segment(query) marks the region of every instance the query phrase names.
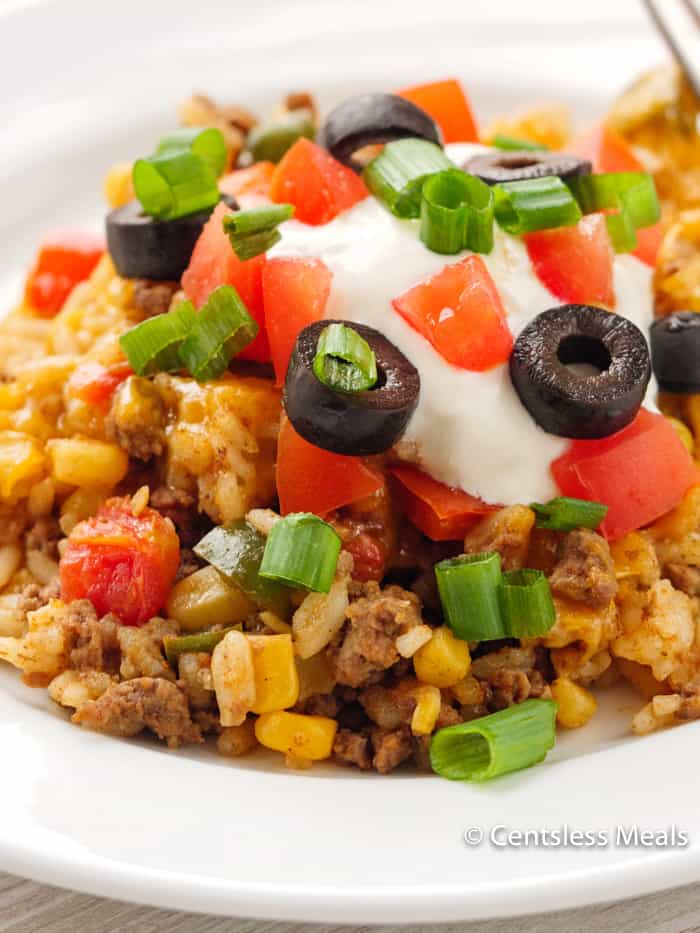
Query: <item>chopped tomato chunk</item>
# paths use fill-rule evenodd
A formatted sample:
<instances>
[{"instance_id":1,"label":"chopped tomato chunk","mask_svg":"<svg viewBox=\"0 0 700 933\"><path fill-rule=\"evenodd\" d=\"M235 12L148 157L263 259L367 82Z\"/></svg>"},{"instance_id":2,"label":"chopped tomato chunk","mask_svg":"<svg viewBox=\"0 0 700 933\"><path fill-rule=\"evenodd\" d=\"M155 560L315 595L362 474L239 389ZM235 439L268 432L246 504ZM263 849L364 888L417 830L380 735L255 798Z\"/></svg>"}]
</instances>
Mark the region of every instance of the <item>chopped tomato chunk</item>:
<instances>
[{"instance_id":1,"label":"chopped tomato chunk","mask_svg":"<svg viewBox=\"0 0 700 933\"><path fill-rule=\"evenodd\" d=\"M631 254L654 268L665 232L665 225L663 220L659 220L657 223L645 228L641 228L636 231L638 246Z\"/></svg>"},{"instance_id":2,"label":"chopped tomato chunk","mask_svg":"<svg viewBox=\"0 0 700 933\"><path fill-rule=\"evenodd\" d=\"M552 475L564 495L604 503L610 508L601 528L606 537L613 540L650 523L677 505L689 488L700 483L700 473L672 425L664 416L641 409L633 422L623 430L601 440L574 440L568 451L552 463Z\"/></svg>"},{"instance_id":3,"label":"chopped tomato chunk","mask_svg":"<svg viewBox=\"0 0 700 933\"><path fill-rule=\"evenodd\" d=\"M238 259L222 226L223 217L233 212L222 202L216 208L205 225L197 241L188 267L182 277L182 285L188 298L199 308L205 303L210 293L219 286L227 284L235 287L250 314L261 327L255 340L239 354L237 358L266 362L270 361L270 352L265 326L262 296L262 271L266 260L264 253L244 262Z\"/></svg>"},{"instance_id":4,"label":"chopped tomato chunk","mask_svg":"<svg viewBox=\"0 0 700 933\"><path fill-rule=\"evenodd\" d=\"M534 269L541 282L562 302L601 305L612 308L616 305L613 278L614 251L608 234L604 216L600 214L591 214L582 218L577 225L530 233L523 237Z\"/></svg>"},{"instance_id":5,"label":"chopped tomato chunk","mask_svg":"<svg viewBox=\"0 0 700 933\"><path fill-rule=\"evenodd\" d=\"M270 185L275 166L271 161L260 161L246 168L235 170L219 179L219 187L222 192L235 197L256 196L266 199L269 195Z\"/></svg>"},{"instance_id":6,"label":"chopped tomato chunk","mask_svg":"<svg viewBox=\"0 0 700 933\"><path fill-rule=\"evenodd\" d=\"M281 513L285 514L308 511L322 516L332 511L373 494L384 485L384 478L379 472L369 467L361 458L339 455L314 446L301 437L295 430L287 418L283 415L279 437L276 481Z\"/></svg>"},{"instance_id":7,"label":"chopped tomato chunk","mask_svg":"<svg viewBox=\"0 0 700 933\"><path fill-rule=\"evenodd\" d=\"M132 511L132 499L128 497L109 499L95 516L76 525L69 537L67 547L60 561L61 596L64 601L87 599L92 602L99 616L113 612L124 625L140 626L157 614L166 601L179 567L179 540L173 526L156 511L147 507L136 517Z\"/></svg>"},{"instance_id":8,"label":"chopped tomato chunk","mask_svg":"<svg viewBox=\"0 0 700 933\"><path fill-rule=\"evenodd\" d=\"M615 131L605 124L601 124L588 133L574 141L567 147L567 151L590 160L595 173L624 172L637 172L644 171L643 165L635 155L628 143Z\"/></svg>"},{"instance_id":9,"label":"chopped tomato chunk","mask_svg":"<svg viewBox=\"0 0 700 933\"><path fill-rule=\"evenodd\" d=\"M498 291L482 259L474 254L454 264L445 266L442 271L410 288L392 302L396 311L429 342L445 360L455 366L474 371L485 371L505 362L511 353L513 340Z\"/></svg>"},{"instance_id":10,"label":"chopped tomato chunk","mask_svg":"<svg viewBox=\"0 0 700 933\"><path fill-rule=\"evenodd\" d=\"M90 405L103 409L107 408L115 391L121 383L135 373L128 362L121 362L107 368L96 361L87 361L75 369L69 380L69 388L73 395Z\"/></svg>"},{"instance_id":11,"label":"chopped tomato chunk","mask_svg":"<svg viewBox=\"0 0 700 933\"><path fill-rule=\"evenodd\" d=\"M359 175L333 158L326 150L305 138L300 138L286 153L275 169L270 186L270 196L273 202L294 204L295 210L295 219L311 225L318 225L327 223L343 211L349 209L368 195L367 188Z\"/></svg>"},{"instance_id":12,"label":"chopped tomato chunk","mask_svg":"<svg viewBox=\"0 0 700 933\"><path fill-rule=\"evenodd\" d=\"M60 228L49 234L42 243L35 264L28 277L25 288L25 302L37 313L46 317L52 317L59 311L75 285L88 278L104 253L105 245L103 237L78 228Z\"/></svg>"},{"instance_id":13,"label":"chopped tomato chunk","mask_svg":"<svg viewBox=\"0 0 700 933\"><path fill-rule=\"evenodd\" d=\"M416 467L408 464L398 464L391 467L390 471L400 484L400 500L409 519L428 537L436 541L457 540L464 537L469 528L482 516L497 508L463 491L446 486Z\"/></svg>"},{"instance_id":14,"label":"chopped tomato chunk","mask_svg":"<svg viewBox=\"0 0 700 933\"><path fill-rule=\"evenodd\" d=\"M447 80L414 86L397 91L398 95L410 101L428 113L440 127L445 143L458 142L478 142L478 130L469 101L460 82L455 79Z\"/></svg>"},{"instance_id":15,"label":"chopped tomato chunk","mask_svg":"<svg viewBox=\"0 0 700 933\"><path fill-rule=\"evenodd\" d=\"M263 293L266 324L277 386L283 385L294 344L300 331L308 325L323 318L330 290L332 274L322 260L314 258L297 258L275 257L267 262L263 274Z\"/></svg>"}]
</instances>

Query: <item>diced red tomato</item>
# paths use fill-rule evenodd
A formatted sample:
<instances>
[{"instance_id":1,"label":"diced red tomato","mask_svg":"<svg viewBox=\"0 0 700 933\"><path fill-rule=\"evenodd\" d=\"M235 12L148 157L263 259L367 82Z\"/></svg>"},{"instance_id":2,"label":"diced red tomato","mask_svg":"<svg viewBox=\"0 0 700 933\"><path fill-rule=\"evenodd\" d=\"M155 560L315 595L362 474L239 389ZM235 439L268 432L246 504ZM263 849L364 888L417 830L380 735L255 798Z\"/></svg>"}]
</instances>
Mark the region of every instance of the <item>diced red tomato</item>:
<instances>
[{"instance_id":1,"label":"diced red tomato","mask_svg":"<svg viewBox=\"0 0 700 933\"><path fill-rule=\"evenodd\" d=\"M445 360L455 366L474 371L485 371L506 361L511 353L513 340L498 291L482 259L474 254L454 264L445 266L441 272L420 282L392 301L395 310L430 343Z\"/></svg>"},{"instance_id":2,"label":"diced red tomato","mask_svg":"<svg viewBox=\"0 0 700 933\"><path fill-rule=\"evenodd\" d=\"M330 290L332 274L322 260L314 258L297 258L275 257L267 262L263 274L263 293L266 324L277 385L283 386L294 343L300 331L308 325L323 318Z\"/></svg>"},{"instance_id":3,"label":"diced red tomato","mask_svg":"<svg viewBox=\"0 0 700 933\"><path fill-rule=\"evenodd\" d=\"M239 354L238 358L266 362L270 361L270 352L265 325L262 295L262 272L266 259L264 253L246 261L239 260L232 248L229 240L222 227L223 218L232 211L222 202L216 208L205 225L197 241L189 264L182 278L182 285L188 298L199 308L205 303L210 293L219 286L227 284L235 287L250 314L261 328L254 342Z\"/></svg>"},{"instance_id":4,"label":"diced red tomato","mask_svg":"<svg viewBox=\"0 0 700 933\"><path fill-rule=\"evenodd\" d=\"M360 176L333 158L326 150L305 138L300 138L286 153L275 169L270 186L270 196L273 202L294 204L295 210L295 219L311 225L325 224L366 197L369 192Z\"/></svg>"},{"instance_id":5,"label":"diced red tomato","mask_svg":"<svg viewBox=\"0 0 700 933\"><path fill-rule=\"evenodd\" d=\"M88 404L104 410L108 407L114 393L121 383L135 373L128 362L121 362L107 368L96 361L88 361L75 369L69 380L69 388L73 395Z\"/></svg>"},{"instance_id":6,"label":"diced red tomato","mask_svg":"<svg viewBox=\"0 0 700 933\"><path fill-rule=\"evenodd\" d=\"M441 128L445 143L458 142L478 142L478 134L477 125L468 99L460 82L455 79L413 86L395 92L400 96L410 101L428 113Z\"/></svg>"},{"instance_id":7,"label":"diced red tomato","mask_svg":"<svg viewBox=\"0 0 700 933\"><path fill-rule=\"evenodd\" d=\"M236 197L252 195L268 198L270 185L275 166L271 161L260 161L246 168L235 170L219 179L219 188L224 193Z\"/></svg>"},{"instance_id":8,"label":"diced red tomato","mask_svg":"<svg viewBox=\"0 0 700 933\"><path fill-rule=\"evenodd\" d=\"M614 251L608 234L604 216L600 214L591 214L582 218L577 225L540 231L528 234L523 237L535 272L542 283L562 302L604 305L609 308L615 307L615 296L613 278Z\"/></svg>"},{"instance_id":9,"label":"diced red tomato","mask_svg":"<svg viewBox=\"0 0 700 933\"><path fill-rule=\"evenodd\" d=\"M566 151L590 160L595 173L626 172L635 172L644 171L643 165L635 155L628 143L615 131L605 124L601 124L566 147Z\"/></svg>"},{"instance_id":10,"label":"diced red tomato","mask_svg":"<svg viewBox=\"0 0 700 933\"><path fill-rule=\"evenodd\" d=\"M370 580L381 581L385 574L387 562L387 554L378 539L367 532L362 532L344 539L342 547L354 557L353 579L365 582Z\"/></svg>"},{"instance_id":11,"label":"diced red tomato","mask_svg":"<svg viewBox=\"0 0 700 933\"><path fill-rule=\"evenodd\" d=\"M25 302L37 313L46 317L51 317L58 313L75 285L88 278L104 253L105 245L103 237L78 228L65 228L56 229L43 240L35 264L28 277L25 288Z\"/></svg>"},{"instance_id":12,"label":"diced red tomato","mask_svg":"<svg viewBox=\"0 0 700 933\"><path fill-rule=\"evenodd\" d=\"M162 517L159 512L147 507L137 516L133 515L131 497L109 499L95 516L76 525L69 537L67 547L60 561L61 598L67 602L78 599L89 599L99 615L114 613L124 625L140 626L157 614L166 601L178 570L180 551L178 537L171 523Z\"/></svg>"},{"instance_id":13,"label":"diced red tomato","mask_svg":"<svg viewBox=\"0 0 700 933\"><path fill-rule=\"evenodd\" d=\"M384 477L377 471L371 468L360 458L338 455L314 446L301 437L295 430L287 418L283 416L279 434L276 479L281 513L310 512L323 516L334 510L371 495L384 486Z\"/></svg>"},{"instance_id":14,"label":"diced red tomato","mask_svg":"<svg viewBox=\"0 0 700 933\"><path fill-rule=\"evenodd\" d=\"M552 474L563 495L604 503L610 508L601 528L607 538L614 540L653 521L677 505L689 488L700 483L700 473L672 425L664 416L641 409L636 418L628 427L609 437L598 440L574 440L568 451L552 463Z\"/></svg>"},{"instance_id":15,"label":"diced red tomato","mask_svg":"<svg viewBox=\"0 0 700 933\"><path fill-rule=\"evenodd\" d=\"M661 219L657 223L649 227L637 229L636 233L638 242L638 246L631 254L654 268L665 232L665 224Z\"/></svg>"},{"instance_id":16,"label":"diced red tomato","mask_svg":"<svg viewBox=\"0 0 700 933\"><path fill-rule=\"evenodd\" d=\"M416 467L408 464L398 464L391 467L390 471L399 483L399 498L408 517L425 535L435 541L457 540L463 537L469 529L479 518L497 508L463 491L446 486Z\"/></svg>"}]
</instances>

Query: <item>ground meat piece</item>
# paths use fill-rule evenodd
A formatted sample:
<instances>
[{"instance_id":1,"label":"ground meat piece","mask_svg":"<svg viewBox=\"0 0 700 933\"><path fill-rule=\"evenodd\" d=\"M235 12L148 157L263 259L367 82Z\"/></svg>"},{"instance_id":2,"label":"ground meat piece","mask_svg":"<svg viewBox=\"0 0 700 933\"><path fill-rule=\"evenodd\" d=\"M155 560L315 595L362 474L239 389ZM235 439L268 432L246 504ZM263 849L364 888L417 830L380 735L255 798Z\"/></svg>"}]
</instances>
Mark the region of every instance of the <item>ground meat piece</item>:
<instances>
[{"instance_id":1,"label":"ground meat piece","mask_svg":"<svg viewBox=\"0 0 700 933\"><path fill-rule=\"evenodd\" d=\"M118 630L118 639L122 654L120 673L123 680L141 677L162 678L174 681L175 675L163 653L163 638L167 635L176 635L180 632L177 623L172 620L154 618L141 627L127 626L120 626Z\"/></svg>"},{"instance_id":2,"label":"ground meat piece","mask_svg":"<svg viewBox=\"0 0 700 933\"><path fill-rule=\"evenodd\" d=\"M183 489L172 488L167 486L160 486L153 491L150 497L149 504L164 516L172 521L177 531L182 545L187 548L197 543L204 535L210 526L206 517L199 514L197 510L197 500L196 495ZM202 565L198 562L196 570Z\"/></svg>"},{"instance_id":3,"label":"ground meat piece","mask_svg":"<svg viewBox=\"0 0 700 933\"><path fill-rule=\"evenodd\" d=\"M309 110L313 118L316 118L317 110L314 98L310 92L306 91L300 92L291 92L287 94L284 100L284 105L287 110L292 111L303 109Z\"/></svg>"},{"instance_id":4,"label":"ground meat piece","mask_svg":"<svg viewBox=\"0 0 700 933\"><path fill-rule=\"evenodd\" d=\"M204 566L204 564L190 548L181 548L180 553L180 561L175 582L191 575Z\"/></svg>"},{"instance_id":5,"label":"ground meat piece","mask_svg":"<svg viewBox=\"0 0 700 933\"><path fill-rule=\"evenodd\" d=\"M443 699L435 725L435 729L440 729L449 726L458 724L463 721L459 711Z\"/></svg>"},{"instance_id":6,"label":"ground meat piece","mask_svg":"<svg viewBox=\"0 0 700 933\"><path fill-rule=\"evenodd\" d=\"M589 529L578 529L566 535L562 542L559 560L550 577L550 585L555 594L582 602L592 608L605 608L615 596L617 591L617 584L614 565L608 544L601 536Z\"/></svg>"},{"instance_id":7,"label":"ground meat piece","mask_svg":"<svg viewBox=\"0 0 700 933\"><path fill-rule=\"evenodd\" d=\"M86 600L75 600L68 605L69 612L65 624L69 631L73 644L70 656L70 665L72 669L99 671L114 673L118 671L121 657L118 635L120 624L117 618L110 614L99 620L91 603Z\"/></svg>"},{"instance_id":8,"label":"ground meat piece","mask_svg":"<svg viewBox=\"0 0 700 933\"><path fill-rule=\"evenodd\" d=\"M155 281L144 279L135 279L133 283L133 305L147 317L156 316L168 312L173 297L180 287L179 283L175 281Z\"/></svg>"},{"instance_id":9,"label":"ground meat piece","mask_svg":"<svg viewBox=\"0 0 700 933\"><path fill-rule=\"evenodd\" d=\"M33 583L24 586L19 595L19 599L17 608L19 612L25 615L30 612L35 611L45 605L49 601L43 598L43 588L37 584Z\"/></svg>"},{"instance_id":10,"label":"ground meat piece","mask_svg":"<svg viewBox=\"0 0 700 933\"><path fill-rule=\"evenodd\" d=\"M359 700L369 718L382 729L393 730L403 725L409 725L416 706L415 690L417 686L417 681L411 679L402 681L391 687L375 685L363 691L360 695Z\"/></svg>"},{"instance_id":11,"label":"ground meat piece","mask_svg":"<svg viewBox=\"0 0 700 933\"><path fill-rule=\"evenodd\" d=\"M358 701L354 700L343 704L339 709L337 716L340 728L348 729L352 731L361 731L369 722L369 721L364 709Z\"/></svg>"},{"instance_id":12,"label":"ground meat piece","mask_svg":"<svg viewBox=\"0 0 700 933\"><path fill-rule=\"evenodd\" d=\"M678 563L669 563L664 568L667 575L675 588L680 590L692 597L700 596L700 567L693 565Z\"/></svg>"},{"instance_id":13,"label":"ground meat piece","mask_svg":"<svg viewBox=\"0 0 700 933\"><path fill-rule=\"evenodd\" d=\"M58 549L58 543L63 536L58 520L51 515L37 520L31 528L26 532L25 545L27 551L38 551L54 560L58 560L59 556Z\"/></svg>"},{"instance_id":14,"label":"ground meat piece","mask_svg":"<svg viewBox=\"0 0 700 933\"><path fill-rule=\"evenodd\" d=\"M524 671L503 669L494 673L489 680L492 690L492 694L489 704L489 709L494 710L504 709L510 706L528 699L531 687L528 675Z\"/></svg>"},{"instance_id":15,"label":"ground meat piece","mask_svg":"<svg viewBox=\"0 0 700 933\"><path fill-rule=\"evenodd\" d=\"M373 729L371 733L371 740L374 753L372 761L373 766L379 773L384 774L388 773L412 755L413 751L412 736L409 727L402 727L392 730L377 728Z\"/></svg>"},{"instance_id":16,"label":"ground meat piece","mask_svg":"<svg viewBox=\"0 0 700 933\"><path fill-rule=\"evenodd\" d=\"M549 688L544 675L551 674L547 652L539 646L533 647L514 647L508 646L484 655L474 661L472 665L471 674L478 680L484 691L482 700L477 703L461 707L460 713L465 721L488 711L500 710L531 697L549 696Z\"/></svg>"},{"instance_id":17,"label":"ground meat piece","mask_svg":"<svg viewBox=\"0 0 700 933\"><path fill-rule=\"evenodd\" d=\"M339 699L332 694L314 694L295 707L295 711L309 715L317 715L332 718L336 718L339 711Z\"/></svg>"},{"instance_id":18,"label":"ground meat piece","mask_svg":"<svg viewBox=\"0 0 700 933\"><path fill-rule=\"evenodd\" d=\"M200 729L192 721L184 692L175 684L161 678L143 677L113 685L97 700L85 702L72 717L72 722L94 730L116 736L131 737L148 728L174 748L184 743L197 743L202 741Z\"/></svg>"},{"instance_id":19,"label":"ground meat piece","mask_svg":"<svg viewBox=\"0 0 700 933\"><path fill-rule=\"evenodd\" d=\"M429 753L431 737L426 734L421 736L412 736L413 757L417 770L431 772L432 770Z\"/></svg>"},{"instance_id":20,"label":"ground meat piece","mask_svg":"<svg viewBox=\"0 0 700 933\"><path fill-rule=\"evenodd\" d=\"M110 410L105 422L107 434L127 452L130 457L143 461L147 461L162 454L165 447L166 410L162 397L152 382L142 377L132 376L123 383L114 394Z\"/></svg>"},{"instance_id":21,"label":"ground meat piece","mask_svg":"<svg viewBox=\"0 0 700 933\"><path fill-rule=\"evenodd\" d=\"M363 770L369 770L372 766L372 755L370 749L370 740L367 734L351 731L347 729L340 729L336 735L333 747L333 754L335 759L340 762L354 765Z\"/></svg>"},{"instance_id":22,"label":"ground meat piece","mask_svg":"<svg viewBox=\"0 0 700 933\"><path fill-rule=\"evenodd\" d=\"M520 504L503 508L483 518L467 533L464 543L465 553L477 553L496 550L501 556L502 565L505 570L519 569L523 567L529 550L530 537L535 521L535 513L530 509Z\"/></svg>"},{"instance_id":23,"label":"ground meat piece","mask_svg":"<svg viewBox=\"0 0 700 933\"><path fill-rule=\"evenodd\" d=\"M422 622L419 600L415 595L397 586L389 586L382 590L377 584L369 582L363 588L364 595L351 603L346 612L347 621L329 647L329 657L336 682L354 687L367 686L378 681L385 670L400 661L395 645L395 638L402 632Z\"/></svg>"}]
</instances>

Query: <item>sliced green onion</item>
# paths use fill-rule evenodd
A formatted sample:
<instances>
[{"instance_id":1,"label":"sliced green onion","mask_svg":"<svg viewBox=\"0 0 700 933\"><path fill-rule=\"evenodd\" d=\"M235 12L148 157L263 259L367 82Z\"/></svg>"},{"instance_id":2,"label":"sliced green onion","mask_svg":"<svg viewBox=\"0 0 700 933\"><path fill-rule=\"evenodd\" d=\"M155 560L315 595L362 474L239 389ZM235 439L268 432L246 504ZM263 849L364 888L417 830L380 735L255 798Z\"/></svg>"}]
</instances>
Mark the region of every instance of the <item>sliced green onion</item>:
<instances>
[{"instance_id":1,"label":"sliced green onion","mask_svg":"<svg viewBox=\"0 0 700 933\"><path fill-rule=\"evenodd\" d=\"M480 782L534 765L542 761L555 743L555 721L557 705L553 700L530 699L484 717L438 730L432 738L429 752L432 769L446 779Z\"/></svg>"},{"instance_id":2,"label":"sliced green onion","mask_svg":"<svg viewBox=\"0 0 700 933\"><path fill-rule=\"evenodd\" d=\"M540 151L547 150L547 147L528 140L517 138L502 134L495 134L490 141L490 145L495 148L510 151Z\"/></svg>"},{"instance_id":3,"label":"sliced green onion","mask_svg":"<svg viewBox=\"0 0 700 933\"><path fill-rule=\"evenodd\" d=\"M250 259L268 250L280 240L281 236L277 228L279 224L291 218L294 213L294 206L290 204L272 204L237 212L224 216L223 227L238 258L243 261Z\"/></svg>"},{"instance_id":4,"label":"sliced green onion","mask_svg":"<svg viewBox=\"0 0 700 933\"><path fill-rule=\"evenodd\" d=\"M557 176L547 176L522 181L508 182L493 186L495 201L495 215L500 226L510 234L518 235L539 230L575 225L581 218L582 214L577 202L567 185Z\"/></svg>"},{"instance_id":5,"label":"sliced green onion","mask_svg":"<svg viewBox=\"0 0 700 933\"><path fill-rule=\"evenodd\" d=\"M420 214L421 190L424 181L428 176L446 169L455 168L454 164L439 146L425 140L410 138L395 141L387 144L379 155L374 158L364 169L363 176L368 187L375 197L381 201L397 216L403 218L417 218Z\"/></svg>"},{"instance_id":6,"label":"sliced green onion","mask_svg":"<svg viewBox=\"0 0 700 933\"><path fill-rule=\"evenodd\" d=\"M500 555L494 551L460 556L444 560L435 565L435 571L439 593L445 618L455 635L466 641L484 641L498 639L508 636L500 615L498 592L502 577Z\"/></svg>"},{"instance_id":7,"label":"sliced green onion","mask_svg":"<svg viewBox=\"0 0 700 933\"><path fill-rule=\"evenodd\" d=\"M282 618L288 617L290 609L289 590L284 586L260 576L259 571L265 548L266 538L241 519L225 527L214 527L194 548L195 554L218 570L224 577L241 590L257 605L265 609L269 609Z\"/></svg>"},{"instance_id":8,"label":"sliced green onion","mask_svg":"<svg viewBox=\"0 0 700 933\"><path fill-rule=\"evenodd\" d=\"M504 626L510 637L525 638L540 636L550 630L555 621L556 615L548 580L542 571L530 569L523 569L504 572L499 590L499 603Z\"/></svg>"},{"instance_id":9,"label":"sliced green onion","mask_svg":"<svg viewBox=\"0 0 700 933\"><path fill-rule=\"evenodd\" d=\"M317 344L317 351L313 364L313 371L319 381L334 391L352 393L370 389L377 383L377 374L376 357L368 342L355 330L343 324L331 324L322 331Z\"/></svg>"},{"instance_id":10,"label":"sliced green onion","mask_svg":"<svg viewBox=\"0 0 700 933\"><path fill-rule=\"evenodd\" d=\"M252 318L234 287L224 284L211 292L205 304L196 316L196 323L180 347L179 353L183 364L198 382L216 378L226 371L231 359L255 339L259 329L257 322Z\"/></svg>"},{"instance_id":11,"label":"sliced green onion","mask_svg":"<svg viewBox=\"0 0 700 933\"><path fill-rule=\"evenodd\" d=\"M616 252L630 252L637 247L636 229L656 223L660 216L660 208L653 178L650 174L629 172L594 174L569 179L568 185L577 199L584 214L612 209L618 212L606 214L606 224Z\"/></svg>"},{"instance_id":12,"label":"sliced green onion","mask_svg":"<svg viewBox=\"0 0 700 933\"><path fill-rule=\"evenodd\" d=\"M331 588L341 547L340 538L332 526L310 513L296 513L282 518L274 524L268 537L260 569L260 576L265 579L281 582L293 587L299 587L318 592L327 593Z\"/></svg>"},{"instance_id":13,"label":"sliced green onion","mask_svg":"<svg viewBox=\"0 0 700 933\"><path fill-rule=\"evenodd\" d=\"M494 196L490 187L478 178L456 169L449 169L430 176L424 181L422 190L420 237L427 247L435 252L443 254L455 254L466 248L478 253L490 253L493 247Z\"/></svg>"},{"instance_id":14,"label":"sliced green onion","mask_svg":"<svg viewBox=\"0 0 700 933\"><path fill-rule=\"evenodd\" d=\"M164 636L163 643L166 657L171 666L176 669L181 654L202 652L211 653L216 646L225 636L229 632L233 630L239 630L241 626L230 626L221 630L197 633L184 636Z\"/></svg>"},{"instance_id":15,"label":"sliced green onion","mask_svg":"<svg viewBox=\"0 0 700 933\"><path fill-rule=\"evenodd\" d=\"M188 151L204 160L217 178L223 173L227 160L227 152L223 133L217 127L181 127L162 138L156 151L157 156L177 152Z\"/></svg>"},{"instance_id":16,"label":"sliced green onion","mask_svg":"<svg viewBox=\"0 0 700 933\"><path fill-rule=\"evenodd\" d=\"M192 152L184 150L171 150L164 153L136 161L133 168L132 177L135 193L145 213L157 219L174 219L215 205L220 197L216 177L210 165Z\"/></svg>"},{"instance_id":17,"label":"sliced green onion","mask_svg":"<svg viewBox=\"0 0 700 933\"><path fill-rule=\"evenodd\" d=\"M272 123L260 125L253 128L248 135L246 144L255 161L267 161L278 163L287 151L299 138L306 138L311 140L315 139L315 127L309 111L304 109L291 112Z\"/></svg>"},{"instance_id":18,"label":"sliced green onion","mask_svg":"<svg viewBox=\"0 0 700 933\"><path fill-rule=\"evenodd\" d=\"M195 325L197 318L197 314L191 302L185 301L169 312L155 316L142 322L131 329L119 338L120 345L135 373L140 376L149 375L159 371L168 372L181 370L183 366L179 353L182 344Z\"/></svg>"},{"instance_id":19,"label":"sliced green onion","mask_svg":"<svg viewBox=\"0 0 700 933\"><path fill-rule=\"evenodd\" d=\"M537 527L566 532L583 527L593 529L598 528L608 512L608 506L601 503L567 497L558 497L545 504L533 503L529 506L536 514L536 523Z\"/></svg>"}]
</instances>

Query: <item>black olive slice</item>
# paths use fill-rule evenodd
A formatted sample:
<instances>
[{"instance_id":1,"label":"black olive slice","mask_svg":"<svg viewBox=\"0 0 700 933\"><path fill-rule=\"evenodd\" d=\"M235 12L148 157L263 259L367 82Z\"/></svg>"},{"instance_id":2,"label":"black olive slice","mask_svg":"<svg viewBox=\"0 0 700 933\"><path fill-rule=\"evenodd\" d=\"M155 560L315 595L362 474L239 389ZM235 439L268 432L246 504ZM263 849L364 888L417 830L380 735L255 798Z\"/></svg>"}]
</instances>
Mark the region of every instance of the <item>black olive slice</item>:
<instances>
[{"instance_id":1,"label":"black olive slice","mask_svg":"<svg viewBox=\"0 0 700 933\"><path fill-rule=\"evenodd\" d=\"M172 220L156 220L144 214L138 201L134 200L108 214L106 221L106 230L108 249L118 273L125 278L142 278L152 280L179 280L188 265L196 242L204 226L215 208L209 208ZM239 209L235 198L224 194L221 199L233 209Z\"/></svg>"},{"instance_id":2,"label":"black olive slice","mask_svg":"<svg viewBox=\"0 0 700 933\"><path fill-rule=\"evenodd\" d=\"M469 159L463 166L464 171L480 178L486 183L490 185L550 176L559 176L563 181L577 176L590 174L592 170L591 162L572 155L528 150L516 151L496 151L477 155Z\"/></svg>"},{"instance_id":3,"label":"black olive slice","mask_svg":"<svg viewBox=\"0 0 700 933\"><path fill-rule=\"evenodd\" d=\"M421 138L442 146L441 134L437 125L427 113L411 102L395 95L380 93L370 93L350 98L339 105L330 113L319 131L318 140L336 159L357 171L362 170L362 165L352 158L359 150L369 145L385 143L406 137Z\"/></svg>"},{"instance_id":4,"label":"black olive slice","mask_svg":"<svg viewBox=\"0 0 700 933\"><path fill-rule=\"evenodd\" d=\"M658 319L650 327L651 351L653 370L661 389L669 392L683 394L700 392L700 314L692 311L678 311Z\"/></svg>"},{"instance_id":5,"label":"black olive slice","mask_svg":"<svg viewBox=\"0 0 700 933\"><path fill-rule=\"evenodd\" d=\"M318 447L343 455L366 456L383 452L392 447L402 435L418 402L420 379L418 371L393 343L373 328L356 323L325 320L308 326L299 333L288 367L283 396L283 404L295 430L308 441ZM350 394L335 392L320 382L312 371L320 333L332 323L346 323L368 342L376 357L378 380L374 389Z\"/></svg>"},{"instance_id":6,"label":"black olive slice","mask_svg":"<svg viewBox=\"0 0 700 933\"><path fill-rule=\"evenodd\" d=\"M633 420L642 403L651 372L649 350L644 334L627 318L588 305L564 305L543 312L531 321L516 340L510 361L511 380L522 402L537 423L548 433L571 438L601 438L619 431Z\"/></svg>"}]
</instances>

